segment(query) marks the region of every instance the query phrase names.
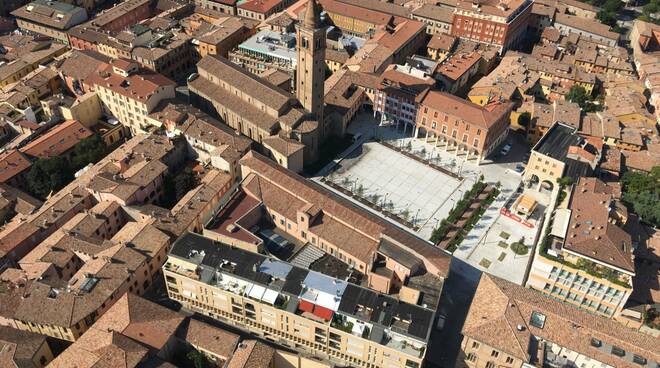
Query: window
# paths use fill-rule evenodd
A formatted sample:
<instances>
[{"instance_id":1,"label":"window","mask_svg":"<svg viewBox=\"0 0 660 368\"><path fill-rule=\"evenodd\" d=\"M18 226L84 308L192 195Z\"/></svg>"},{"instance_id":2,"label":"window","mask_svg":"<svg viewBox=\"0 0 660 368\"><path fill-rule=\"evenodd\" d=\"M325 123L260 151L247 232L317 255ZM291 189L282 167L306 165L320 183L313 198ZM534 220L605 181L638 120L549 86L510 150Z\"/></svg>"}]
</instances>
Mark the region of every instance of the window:
<instances>
[{"instance_id":1,"label":"window","mask_svg":"<svg viewBox=\"0 0 660 368\"><path fill-rule=\"evenodd\" d=\"M499 355L499 351L495 350L492 350L491 355L491 357L497 358Z\"/></svg>"},{"instance_id":2,"label":"window","mask_svg":"<svg viewBox=\"0 0 660 368\"><path fill-rule=\"evenodd\" d=\"M612 346L611 351L612 354L620 357L624 357L626 353L625 354L625 350L616 346Z\"/></svg>"},{"instance_id":3,"label":"window","mask_svg":"<svg viewBox=\"0 0 660 368\"><path fill-rule=\"evenodd\" d=\"M533 311L530 319L529 324L535 327L542 329L544 326L545 321L546 317L544 314L534 311Z\"/></svg>"},{"instance_id":4,"label":"window","mask_svg":"<svg viewBox=\"0 0 660 368\"><path fill-rule=\"evenodd\" d=\"M472 362L476 361L476 355L472 353L469 353L466 358L466 360Z\"/></svg>"},{"instance_id":5,"label":"window","mask_svg":"<svg viewBox=\"0 0 660 368\"><path fill-rule=\"evenodd\" d=\"M475 349L479 348L480 344L478 342L474 341L472 345L472 348Z\"/></svg>"},{"instance_id":6,"label":"window","mask_svg":"<svg viewBox=\"0 0 660 368\"><path fill-rule=\"evenodd\" d=\"M506 364L512 364L514 360L512 357L507 357L506 360Z\"/></svg>"},{"instance_id":7,"label":"window","mask_svg":"<svg viewBox=\"0 0 660 368\"><path fill-rule=\"evenodd\" d=\"M493 361L489 361L489 363L488 361L485 367L488 368L495 368L495 363Z\"/></svg>"}]
</instances>

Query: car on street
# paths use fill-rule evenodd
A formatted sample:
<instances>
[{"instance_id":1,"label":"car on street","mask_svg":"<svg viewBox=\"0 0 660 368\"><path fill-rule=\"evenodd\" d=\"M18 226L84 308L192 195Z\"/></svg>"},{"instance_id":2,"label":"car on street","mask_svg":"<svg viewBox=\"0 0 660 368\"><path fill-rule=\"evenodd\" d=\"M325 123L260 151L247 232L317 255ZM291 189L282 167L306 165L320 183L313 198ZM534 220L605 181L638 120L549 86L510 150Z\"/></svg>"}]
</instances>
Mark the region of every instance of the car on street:
<instances>
[{"instance_id":1,"label":"car on street","mask_svg":"<svg viewBox=\"0 0 660 368\"><path fill-rule=\"evenodd\" d=\"M499 154L502 156L506 156L510 151L512 147L511 144L508 144L504 145L502 149L501 149Z\"/></svg>"}]
</instances>

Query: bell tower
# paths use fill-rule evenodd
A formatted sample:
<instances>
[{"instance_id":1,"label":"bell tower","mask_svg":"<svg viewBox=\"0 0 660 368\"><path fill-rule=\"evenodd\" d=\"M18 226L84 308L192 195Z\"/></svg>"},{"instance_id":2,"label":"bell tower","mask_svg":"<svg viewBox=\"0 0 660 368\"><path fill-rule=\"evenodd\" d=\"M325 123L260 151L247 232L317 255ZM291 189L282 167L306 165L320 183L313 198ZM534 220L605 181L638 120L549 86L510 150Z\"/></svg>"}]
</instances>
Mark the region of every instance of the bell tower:
<instances>
[{"instance_id":1,"label":"bell tower","mask_svg":"<svg viewBox=\"0 0 660 368\"><path fill-rule=\"evenodd\" d=\"M324 91L325 69L325 58L326 40L325 29L321 25L319 4L314 0L309 0L306 7L302 24L297 27L297 36L296 34L297 49L296 94L305 109L312 113L318 121L321 141L325 138L326 133L324 117Z\"/></svg>"}]
</instances>

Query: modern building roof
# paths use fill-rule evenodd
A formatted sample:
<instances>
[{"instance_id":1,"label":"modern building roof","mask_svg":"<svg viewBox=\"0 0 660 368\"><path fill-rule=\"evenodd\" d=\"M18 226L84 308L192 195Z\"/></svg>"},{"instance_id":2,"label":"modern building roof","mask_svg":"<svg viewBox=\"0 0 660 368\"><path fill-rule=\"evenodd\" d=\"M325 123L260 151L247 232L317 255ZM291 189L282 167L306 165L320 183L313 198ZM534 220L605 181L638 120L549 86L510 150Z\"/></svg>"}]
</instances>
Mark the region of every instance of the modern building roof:
<instances>
[{"instance_id":1,"label":"modern building roof","mask_svg":"<svg viewBox=\"0 0 660 368\"><path fill-rule=\"evenodd\" d=\"M282 261L275 261L263 255L232 247L193 233L187 233L176 241L172 246L169 256L182 259L200 266L200 281L208 283L216 275L220 275L218 287L225 288L235 293L243 293L268 304L277 304L279 299L288 298L287 308L296 308L307 303L313 304L312 309L319 306L329 311L329 316L324 313L323 318L329 323L334 313L340 313L386 329L391 328L398 320L407 322L407 328L397 328L397 332L422 341L427 341L433 324L433 310L401 301L389 296L313 271L297 267ZM376 342L386 344L386 340L381 342L382 334L374 334L368 337ZM368 315L363 312L358 313L358 305L371 311ZM238 284L238 288L233 288L233 284Z\"/></svg>"},{"instance_id":2,"label":"modern building roof","mask_svg":"<svg viewBox=\"0 0 660 368\"><path fill-rule=\"evenodd\" d=\"M286 33L276 32L269 29L264 29L246 40L237 47L240 50L246 51L251 54L255 53L261 56L265 55L273 58L278 62L287 63L291 65L294 70L297 63L297 52L295 46L295 33Z\"/></svg>"},{"instance_id":3,"label":"modern building roof","mask_svg":"<svg viewBox=\"0 0 660 368\"><path fill-rule=\"evenodd\" d=\"M547 156L560 161L565 160L570 146L577 146L584 140L577 133L576 127L572 127L564 124L560 121L553 124L543 137L541 138L533 148L533 150Z\"/></svg>"},{"instance_id":4,"label":"modern building roof","mask_svg":"<svg viewBox=\"0 0 660 368\"><path fill-rule=\"evenodd\" d=\"M584 355L592 360L614 367L639 367L638 363L633 363L633 354L650 362L660 362L660 340L629 328L615 321L580 310L573 306L555 300L536 291L484 273L481 278L462 330L462 334L531 364L545 365L543 358L550 359L546 353L551 348L547 344L555 344L572 352ZM623 356L615 355L613 351L615 347L623 351Z\"/></svg>"}]
</instances>

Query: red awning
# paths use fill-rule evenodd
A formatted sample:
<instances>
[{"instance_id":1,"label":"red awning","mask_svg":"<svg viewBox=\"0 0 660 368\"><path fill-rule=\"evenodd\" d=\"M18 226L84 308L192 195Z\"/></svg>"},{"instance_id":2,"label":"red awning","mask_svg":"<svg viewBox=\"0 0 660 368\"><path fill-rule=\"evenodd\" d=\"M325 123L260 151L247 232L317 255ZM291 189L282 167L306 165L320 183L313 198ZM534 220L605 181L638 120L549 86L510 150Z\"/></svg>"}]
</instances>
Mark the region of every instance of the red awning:
<instances>
[{"instance_id":1,"label":"red awning","mask_svg":"<svg viewBox=\"0 0 660 368\"><path fill-rule=\"evenodd\" d=\"M327 308L326 308L316 305L313 314L327 321L331 320L333 315L333 311Z\"/></svg>"},{"instance_id":2,"label":"red awning","mask_svg":"<svg viewBox=\"0 0 660 368\"><path fill-rule=\"evenodd\" d=\"M314 304L306 301L304 300L300 300L298 307L300 311L308 312L312 313L312 312L314 309Z\"/></svg>"}]
</instances>

